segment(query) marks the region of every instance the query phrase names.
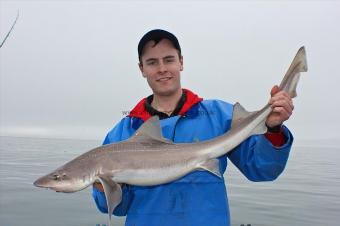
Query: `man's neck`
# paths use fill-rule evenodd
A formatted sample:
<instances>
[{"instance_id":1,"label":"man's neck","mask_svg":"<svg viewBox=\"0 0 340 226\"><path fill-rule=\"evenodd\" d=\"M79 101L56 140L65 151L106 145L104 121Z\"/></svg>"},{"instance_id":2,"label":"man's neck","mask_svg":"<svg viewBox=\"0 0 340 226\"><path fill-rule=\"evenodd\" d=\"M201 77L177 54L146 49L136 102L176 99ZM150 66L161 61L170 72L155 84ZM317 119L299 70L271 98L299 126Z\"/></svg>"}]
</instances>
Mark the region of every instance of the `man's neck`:
<instances>
[{"instance_id":1,"label":"man's neck","mask_svg":"<svg viewBox=\"0 0 340 226\"><path fill-rule=\"evenodd\" d=\"M182 95L182 89L179 89L177 92L172 95L166 96L162 96L155 94L154 94L152 103L151 104L153 108L154 108L158 111L163 112L169 115L174 111Z\"/></svg>"}]
</instances>

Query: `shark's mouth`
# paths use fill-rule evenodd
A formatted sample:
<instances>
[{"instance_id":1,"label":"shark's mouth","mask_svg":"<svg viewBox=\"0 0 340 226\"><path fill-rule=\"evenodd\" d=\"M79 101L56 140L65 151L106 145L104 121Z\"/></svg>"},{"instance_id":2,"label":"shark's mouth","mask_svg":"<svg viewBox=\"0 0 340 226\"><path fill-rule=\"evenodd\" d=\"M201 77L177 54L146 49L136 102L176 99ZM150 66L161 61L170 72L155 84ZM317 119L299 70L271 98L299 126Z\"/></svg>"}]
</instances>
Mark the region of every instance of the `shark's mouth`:
<instances>
[{"instance_id":1,"label":"shark's mouth","mask_svg":"<svg viewBox=\"0 0 340 226\"><path fill-rule=\"evenodd\" d=\"M35 186L40 188L44 188L49 190L53 190L57 192L61 192L61 190L56 187L52 186L46 186L46 184L42 183L39 179L37 180L33 183L34 185Z\"/></svg>"}]
</instances>

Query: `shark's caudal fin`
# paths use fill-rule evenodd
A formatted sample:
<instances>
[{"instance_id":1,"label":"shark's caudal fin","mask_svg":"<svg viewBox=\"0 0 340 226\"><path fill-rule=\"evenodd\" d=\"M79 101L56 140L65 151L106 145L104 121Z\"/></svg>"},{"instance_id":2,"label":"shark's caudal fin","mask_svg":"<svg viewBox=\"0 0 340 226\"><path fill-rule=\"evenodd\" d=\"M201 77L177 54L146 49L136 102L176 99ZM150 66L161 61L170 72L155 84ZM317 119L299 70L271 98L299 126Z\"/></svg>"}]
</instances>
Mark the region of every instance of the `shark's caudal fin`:
<instances>
[{"instance_id":1,"label":"shark's caudal fin","mask_svg":"<svg viewBox=\"0 0 340 226\"><path fill-rule=\"evenodd\" d=\"M117 205L121 202L122 198L122 193L121 186L115 182L113 181L108 177L100 176L99 179L102 184L104 189L105 195L107 202L108 213L109 219L109 226L111 225L111 216L113 211Z\"/></svg>"},{"instance_id":2,"label":"shark's caudal fin","mask_svg":"<svg viewBox=\"0 0 340 226\"><path fill-rule=\"evenodd\" d=\"M305 47L301 47L298 51L292 62L283 79L279 87L281 91L282 90L286 92L293 98L297 96L296 89L300 76L300 72L305 72L308 70L307 65L306 54ZM231 128L234 128L247 123L247 121L251 121L252 117L257 113L255 112L249 112L244 109L239 103L235 103L233 111L233 118ZM263 121L257 125L252 132L252 134L261 134L266 133L267 129L265 125L265 121Z\"/></svg>"},{"instance_id":3,"label":"shark's caudal fin","mask_svg":"<svg viewBox=\"0 0 340 226\"><path fill-rule=\"evenodd\" d=\"M153 116L148 120L141 125L141 126L135 133L128 141L135 142L159 143L167 143L172 144L172 141L165 139L162 135L160 124L160 122L158 116Z\"/></svg>"},{"instance_id":4,"label":"shark's caudal fin","mask_svg":"<svg viewBox=\"0 0 340 226\"><path fill-rule=\"evenodd\" d=\"M285 91L293 98L297 96L296 90L297 84L299 80L300 74L300 72L306 72L308 69L307 64L305 47L303 45L298 51L292 62L283 79L279 87L281 90Z\"/></svg>"}]
</instances>

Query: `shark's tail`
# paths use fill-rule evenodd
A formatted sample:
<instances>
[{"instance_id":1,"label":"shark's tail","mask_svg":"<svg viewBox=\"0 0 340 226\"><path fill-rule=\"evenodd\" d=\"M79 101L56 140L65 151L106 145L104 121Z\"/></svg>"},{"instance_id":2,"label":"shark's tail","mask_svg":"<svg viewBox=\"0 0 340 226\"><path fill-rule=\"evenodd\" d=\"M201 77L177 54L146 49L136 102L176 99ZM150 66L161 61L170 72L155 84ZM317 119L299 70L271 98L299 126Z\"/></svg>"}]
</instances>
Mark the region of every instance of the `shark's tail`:
<instances>
[{"instance_id":1,"label":"shark's tail","mask_svg":"<svg viewBox=\"0 0 340 226\"><path fill-rule=\"evenodd\" d=\"M296 88L299 80L300 74L300 72L305 72L308 70L307 66L306 53L305 48L303 45L298 51L291 64L282 81L279 87L282 90L286 92L293 98L297 96Z\"/></svg>"}]
</instances>

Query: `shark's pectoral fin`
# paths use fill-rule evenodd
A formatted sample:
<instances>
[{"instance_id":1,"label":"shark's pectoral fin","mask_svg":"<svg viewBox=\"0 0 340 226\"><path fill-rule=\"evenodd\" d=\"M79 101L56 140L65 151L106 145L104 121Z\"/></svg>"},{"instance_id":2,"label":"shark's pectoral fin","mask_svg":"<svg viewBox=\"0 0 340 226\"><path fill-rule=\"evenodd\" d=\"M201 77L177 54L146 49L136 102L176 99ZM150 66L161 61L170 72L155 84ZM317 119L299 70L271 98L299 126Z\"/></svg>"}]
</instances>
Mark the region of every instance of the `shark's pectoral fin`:
<instances>
[{"instance_id":1,"label":"shark's pectoral fin","mask_svg":"<svg viewBox=\"0 0 340 226\"><path fill-rule=\"evenodd\" d=\"M198 169L202 170L206 170L215 175L221 178L222 178L222 176L219 169L219 160L217 159L211 159L206 161L202 163L201 162L198 166Z\"/></svg>"},{"instance_id":2,"label":"shark's pectoral fin","mask_svg":"<svg viewBox=\"0 0 340 226\"><path fill-rule=\"evenodd\" d=\"M113 181L112 180L112 179L108 177L100 176L99 179L103 186L107 203L109 218L109 226L111 225L111 216L113 211L117 205L121 202L122 198L122 193L121 186L117 183Z\"/></svg>"}]
</instances>

